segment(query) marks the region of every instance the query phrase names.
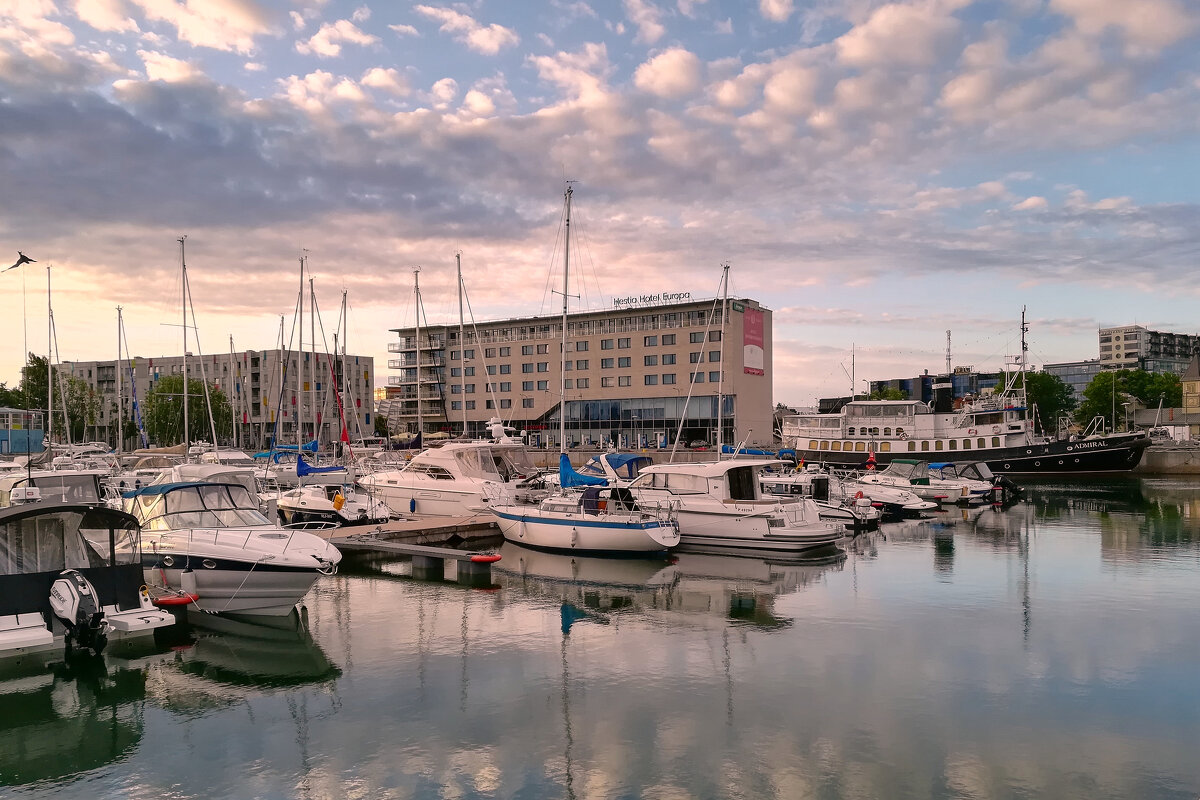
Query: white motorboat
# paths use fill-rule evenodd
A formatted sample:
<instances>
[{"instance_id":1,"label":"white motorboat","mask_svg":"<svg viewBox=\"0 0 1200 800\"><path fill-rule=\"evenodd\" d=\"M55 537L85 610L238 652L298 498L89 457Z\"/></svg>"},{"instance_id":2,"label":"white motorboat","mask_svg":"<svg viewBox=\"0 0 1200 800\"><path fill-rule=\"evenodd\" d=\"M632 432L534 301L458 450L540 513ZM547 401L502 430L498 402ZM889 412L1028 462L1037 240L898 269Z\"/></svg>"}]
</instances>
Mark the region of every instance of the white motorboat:
<instances>
[{"instance_id":1,"label":"white motorboat","mask_svg":"<svg viewBox=\"0 0 1200 800\"><path fill-rule=\"evenodd\" d=\"M475 441L448 444L422 451L400 469L382 471L358 478L358 485L396 511L421 517L436 516L458 516L487 512L490 501L502 505L508 502L528 502L539 500L544 493L544 485L524 446L518 443Z\"/></svg>"},{"instance_id":2,"label":"white motorboat","mask_svg":"<svg viewBox=\"0 0 1200 800\"><path fill-rule=\"evenodd\" d=\"M807 498L812 500L818 508L820 518L838 522L853 530L868 530L877 528L882 517L881 507L876 507L871 499L861 492L847 494L843 489L841 480L826 472L805 471L783 473L764 472L761 479L763 493L786 498Z\"/></svg>"},{"instance_id":3,"label":"white motorboat","mask_svg":"<svg viewBox=\"0 0 1200 800\"><path fill-rule=\"evenodd\" d=\"M870 499L872 503L878 503L885 518L919 517L929 512L937 511L939 503L923 499L913 492L899 487L860 481L860 474L853 472L840 474L839 478L843 492L852 493L854 497L860 494Z\"/></svg>"},{"instance_id":4,"label":"white motorboat","mask_svg":"<svg viewBox=\"0 0 1200 800\"><path fill-rule=\"evenodd\" d=\"M884 485L905 489L913 492L923 499L939 503L973 505L991 500L993 489L991 484L981 481L940 476L931 472L929 462L910 459L893 459L884 470L868 470L860 475L859 482L870 485Z\"/></svg>"},{"instance_id":5,"label":"white motorboat","mask_svg":"<svg viewBox=\"0 0 1200 800\"><path fill-rule=\"evenodd\" d=\"M682 545L690 548L702 548L719 552L746 549L762 553L795 553L833 545L845 535L842 524L820 520L816 505L809 499L795 500L763 495L760 482L761 470L781 463L776 460L730 460L713 462L658 464L644 468L629 488L638 503L648 507L672 504L676 507Z\"/></svg>"},{"instance_id":6,"label":"white motorboat","mask_svg":"<svg viewBox=\"0 0 1200 800\"><path fill-rule=\"evenodd\" d=\"M0 476L0 507L14 506L14 494L21 495L21 490L34 489L42 502L60 502L80 504L93 504L103 501L102 481L109 475L105 469L27 469L10 471Z\"/></svg>"},{"instance_id":7,"label":"white motorboat","mask_svg":"<svg viewBox=\"0 0 1200 800\"><path fill-rule=\"evenodd\" d=\"M400 516L391 510L386 503L345 483L314 483L301 486L279 494L276 500L278 517L285 526L302 528L312 525L354 526L385 523Z\"/></svg>"},{"instance_id":8,"label":"white motorboat","mask_svg":"<svg viewBox=\"0 0 1200 800\"><path fill-rule=\"evenodd\" d=\"M138 521L133 516L98 503L52 503L36 502L0 510L0 657L74 645L100 653L110 639L150 634L156 629L174 624L172 614L155 608L143 587Z\"/></svg>"},{"instance_id":9,"label":"white motorboat","mask_svg":"<svg viewBox=\"0 0 1200 800\"><path fill-rule=\"evenodd\" d=\"M198 595L195 606L209 612L275 616L288 614L321 574L334 574L342 555L331 544L310 532L280 530L260 513L257 501L242 485L192 482L153 485L125 494L125 508L137 517L142 526L142 559L147 583Z\"/></svg>"}]
</instances>

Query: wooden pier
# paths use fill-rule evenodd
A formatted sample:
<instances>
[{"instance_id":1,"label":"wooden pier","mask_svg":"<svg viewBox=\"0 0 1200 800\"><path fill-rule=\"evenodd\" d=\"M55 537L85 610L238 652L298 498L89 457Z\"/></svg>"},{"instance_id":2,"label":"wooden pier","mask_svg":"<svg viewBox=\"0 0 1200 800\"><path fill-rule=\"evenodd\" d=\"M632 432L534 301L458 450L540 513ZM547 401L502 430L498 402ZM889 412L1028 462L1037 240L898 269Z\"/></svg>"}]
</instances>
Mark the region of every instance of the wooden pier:
<instances>
[{"instance_id":1,"label":"wooden pier","mask_svg":"<svg viewBox=\"0 0 1200 800\"><path fill-rule=\"evenodd\" d=\"M501 560L498 554L456 549L444 545L494 538L498 535L498 528L490 514L469 516L395 521L381 525L334 528L318 532L343 553L407 556L412 558L413 578L428 580L443 580L446 561L456 562L456 581L472 585L490 584L492 563Z\"/></svg>"}]
</instances>

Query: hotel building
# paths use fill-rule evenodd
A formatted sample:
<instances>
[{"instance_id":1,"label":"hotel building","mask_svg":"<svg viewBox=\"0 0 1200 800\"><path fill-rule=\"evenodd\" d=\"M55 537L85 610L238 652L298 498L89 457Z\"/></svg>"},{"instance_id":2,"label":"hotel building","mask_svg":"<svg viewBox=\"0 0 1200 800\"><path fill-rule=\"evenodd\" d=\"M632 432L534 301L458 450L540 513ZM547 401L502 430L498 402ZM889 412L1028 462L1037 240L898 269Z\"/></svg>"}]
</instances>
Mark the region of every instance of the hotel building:
<instances>
[{"instance_id":1,"label":"hotel building","mask_svg":"<svg viewBox=\"0 0 1200 800\"><path fill-rule=\"evenodd\" d=\"M565 355L562 350L562 316L507 319L471 325L460 343L457 323L421 326L419 342L415 327L393 329L398 341L391 342L387 396L378 407L392 433L417 431L419 403L423 432L483 434L486 421L495 418L529 434L534 446L557 446L560 409L565 401L568 444L613 445L624 448L659 447L673 442L682 419L681 445L699 441L715 444L718 424L718 390L722 398L722 433L725 444L772 442L772 312L749 298L728 301L728 318L723 320L720 301L654 304L661 296L616 301L614 309L570 314Z\"/></svg>"}]
</instances>

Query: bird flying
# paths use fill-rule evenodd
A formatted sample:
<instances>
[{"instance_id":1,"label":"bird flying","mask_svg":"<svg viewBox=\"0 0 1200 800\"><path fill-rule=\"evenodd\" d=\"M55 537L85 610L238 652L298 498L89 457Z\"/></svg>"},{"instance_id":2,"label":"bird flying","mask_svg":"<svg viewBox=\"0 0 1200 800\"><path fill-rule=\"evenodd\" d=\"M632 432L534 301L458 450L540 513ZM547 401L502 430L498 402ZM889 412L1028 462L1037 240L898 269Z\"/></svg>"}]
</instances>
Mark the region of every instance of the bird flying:
<instances>
[{"instance_id":1,"label":"bird flying","mask_svg":"<svg viewBox=\"0 0 1200 800\"><path fill-rule=\"evenodd\" d=\"M30 258L20 251L18 252L19 259L10 267L5 269L4 272L18 267L26 263L37 263L36 260Z\"/></svg>"}]
</instances>

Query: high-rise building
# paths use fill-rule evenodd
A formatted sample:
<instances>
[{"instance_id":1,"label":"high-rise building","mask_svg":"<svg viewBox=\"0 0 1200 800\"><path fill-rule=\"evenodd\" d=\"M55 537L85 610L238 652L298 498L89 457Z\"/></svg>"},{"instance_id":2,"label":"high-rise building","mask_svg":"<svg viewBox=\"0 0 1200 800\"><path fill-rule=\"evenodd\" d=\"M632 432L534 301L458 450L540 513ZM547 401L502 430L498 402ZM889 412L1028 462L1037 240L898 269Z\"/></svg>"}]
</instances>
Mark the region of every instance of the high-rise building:
<instances>
[{"instance_id":1,"label":"high-rise building","mask_svg":"<svg viewBox=\"0 0 1200 800\"><path fill-rule=\"evenodd\" d=\"M656 296L642 303L625 298L614 309L570 314L564 359L561 316L509 319L471 324L460 343L457 323L422 326L418 342L416 327L393 329L399 339L389 344L390 359L387 398L378 405L392 432L416 432L419 402L423 431L480 434L488 420L495 418L531 434L535 444L557 444L561 399L566 399L566 436L571 444L611 444L621 447L652 447L674 440L682 418L681 443L715 442L719 424L725 443L769 443L772 439L772 312L751 299L730 300L724 323L719 301L655 304ZM717 395L723 396L722 413L718 416Z\"/></svg>"},{"instance_id":2,"label":"high-rise building","mask_svg":"<svg viewBox=\"0 0 1200 800\"><path fill-rule=\"evenodd\" d=\"M1171 372L1183 374L1194 352L1200 349L1200 336L1188 334L1153 331L1137 324L1119 327L1099 328L1098 335L1100 368L1104 370L1127 369L1140 369L1152 372Z\"/></svg>"}]
</instances>

